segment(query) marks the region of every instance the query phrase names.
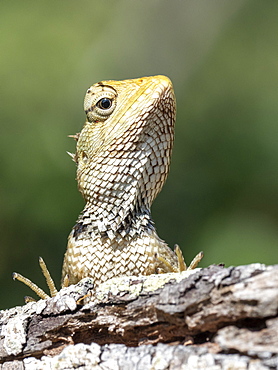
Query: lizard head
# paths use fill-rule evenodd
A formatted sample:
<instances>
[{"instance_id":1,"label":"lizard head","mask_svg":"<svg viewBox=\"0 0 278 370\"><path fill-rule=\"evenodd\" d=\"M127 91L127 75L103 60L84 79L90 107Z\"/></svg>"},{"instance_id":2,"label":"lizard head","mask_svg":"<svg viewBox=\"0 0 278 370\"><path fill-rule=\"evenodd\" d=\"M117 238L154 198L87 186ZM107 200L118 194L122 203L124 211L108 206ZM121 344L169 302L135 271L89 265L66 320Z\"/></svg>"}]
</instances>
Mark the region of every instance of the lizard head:
<instances>
[{"instance_id":1,"label":"lizard head","mask_svg":"<svg viewBox=\"0 0 278 370\"><path fill-rule=\"evenodd\" d=\"M154 76L120 81L102 81L91 86L87 91L84 102L84 108L87 118L78 138L76 154L78 186L87 203L92 207L112 207L116 204L123 213L130 211L136 207L142 207L148 209L157 194L162 188L168 173L174 135L175 109L175 98L171 81L166 76Z\"/></svg>"}]
</instances>

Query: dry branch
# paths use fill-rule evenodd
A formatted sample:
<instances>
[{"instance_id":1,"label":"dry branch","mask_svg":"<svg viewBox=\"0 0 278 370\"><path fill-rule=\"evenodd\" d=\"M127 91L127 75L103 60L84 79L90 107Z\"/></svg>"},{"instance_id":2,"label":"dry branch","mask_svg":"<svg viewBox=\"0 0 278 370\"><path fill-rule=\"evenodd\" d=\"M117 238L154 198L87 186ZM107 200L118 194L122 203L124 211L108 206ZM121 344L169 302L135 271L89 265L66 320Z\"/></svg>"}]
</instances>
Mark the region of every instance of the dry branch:
<instances>
[{"instance_id":1,"label":"dry branch","mask_svg":"<svg viewBox=\"0 0 278 370\"><path fill-rule=\"evenodd\" d=\"M0 312L1 335L0 344L0 358L3 369L36 369L72 369L78 367L84 368L113 369L210 369L232 368L237 369L278 369L278 266L266 266L258 264L226 268L216 266L197 270L192 273L154 275L147 277L124 277L113 279L95 289L91 279L85 279L77 285L61 290L57 297ZM90 301L84 305L78 304L81 298L91 293Z\"/></svg>"}]
</instances>

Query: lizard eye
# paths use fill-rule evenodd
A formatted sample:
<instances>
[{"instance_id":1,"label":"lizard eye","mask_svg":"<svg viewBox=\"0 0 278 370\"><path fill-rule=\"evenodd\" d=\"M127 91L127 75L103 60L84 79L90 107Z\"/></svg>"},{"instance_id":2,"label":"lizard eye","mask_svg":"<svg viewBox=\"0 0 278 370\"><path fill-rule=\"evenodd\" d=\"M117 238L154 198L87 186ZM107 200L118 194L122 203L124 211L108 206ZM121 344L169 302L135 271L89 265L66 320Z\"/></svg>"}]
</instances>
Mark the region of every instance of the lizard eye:
<instances>
[{"instance_id":1,"label":"lizard eye","mask_svg":"<svg viewBox=\"0 0 278 370\"><path fill-rule=\"evenodd\" d=\"M116 100L117 94L115 90L109 86L103 86L96 85L98 86L94 86L87 91L84 102L84 107L87 118L89 122L95 122L104 121L109 118L109 117L113 112L116 106Z\"/></svg>"},{"instance_id":2,"label":"lizard eye","mask_svg":"<svg viewBox=\"0 0 278 370\"><path fill-rule=\"evenodd\" d=\"M109 98L102 98L102 99L98 101L97 106L102 109L105 110L109 109L112 105L112 100Z\"/></svg>"}]
</instances>

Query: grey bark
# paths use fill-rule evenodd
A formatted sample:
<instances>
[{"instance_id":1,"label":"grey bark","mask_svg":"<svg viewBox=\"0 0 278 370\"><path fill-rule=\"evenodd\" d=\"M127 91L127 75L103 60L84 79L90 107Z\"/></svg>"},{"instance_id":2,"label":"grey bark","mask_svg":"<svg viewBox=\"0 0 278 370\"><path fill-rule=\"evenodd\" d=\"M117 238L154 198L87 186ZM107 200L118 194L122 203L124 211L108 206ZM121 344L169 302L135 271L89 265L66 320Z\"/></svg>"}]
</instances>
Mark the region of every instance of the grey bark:
<instances>
[{"instance_id":1,"label":"grey bark","mask_svg":"<svg viewBox=\"0 0 278 370\"><path fill-rule=\"evenodd\" d=\"M124 277L113 279L95 288L91 279L85 279L75 286L61 290L56 297L0 312L0 369L7 369L190 369L278 369L278 265L268 267L258 264L226 268L218 266L195 270L190 273L154 275L147 277Z\"/></svg>"}]
</instances>

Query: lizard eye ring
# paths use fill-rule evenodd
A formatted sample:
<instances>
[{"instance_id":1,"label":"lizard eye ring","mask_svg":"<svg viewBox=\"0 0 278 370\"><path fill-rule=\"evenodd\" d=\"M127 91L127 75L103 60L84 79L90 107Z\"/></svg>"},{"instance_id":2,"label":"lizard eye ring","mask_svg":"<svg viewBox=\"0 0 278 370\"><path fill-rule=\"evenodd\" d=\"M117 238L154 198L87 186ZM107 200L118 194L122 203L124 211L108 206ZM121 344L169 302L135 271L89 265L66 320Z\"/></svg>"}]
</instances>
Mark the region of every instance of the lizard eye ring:
<instances>
[{"instance_id":1,"label":"lizard eye ring","mask_svg":"<svg viewBox=\"0 0 278 370\"><path fill-rule=\"evenodd\" d=\"M104 97L105 98L100 99L97 104L97 106L101 109L105 110L109 109L112 105L112 99Z\"/></svg>"},{"instance_id":2,"label":"lizard eye ring","mask_svg":"<svg viewBox=\"0 0 278 370\"><path fill-rule=\"evenodd\" d=\"M106 86L102 86L100 91L100 85L94 90L89 89L85 97L84 104L84 109L87 116L88 121L91 122L106 121L113 112L116 106L116 93L114 89L110 87Z\"/></svg>"}]
</instances>

